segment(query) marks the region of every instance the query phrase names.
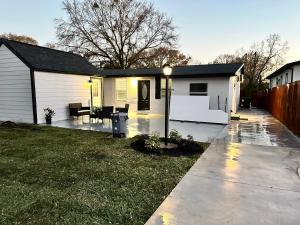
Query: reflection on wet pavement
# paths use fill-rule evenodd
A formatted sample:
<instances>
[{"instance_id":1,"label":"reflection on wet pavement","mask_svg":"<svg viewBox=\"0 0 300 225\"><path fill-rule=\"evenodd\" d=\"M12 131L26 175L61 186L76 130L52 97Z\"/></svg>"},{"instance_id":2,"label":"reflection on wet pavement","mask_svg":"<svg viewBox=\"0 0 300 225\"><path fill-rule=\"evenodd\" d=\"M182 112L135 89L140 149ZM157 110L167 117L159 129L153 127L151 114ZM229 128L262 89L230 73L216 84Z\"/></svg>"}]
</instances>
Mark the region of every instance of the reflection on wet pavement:
<instances>
[{"instance_id":1,"label":"reflection on wet pavement","mask_svg":"<svg viewBox=\"0 0 300 225\"><path fill-rule=\"evenodd\" d=\"M170 130L174 129L178 130L180 134L184 137L188 135L192 135L196 141L206 142L210 142L218 136L223 129L224 129L225 125L216 124L198 123L182 122L174 121L170 121L169 124ZM126 137L133 137L142 134L150 134L154 132L159 132L162 137L164 134L164 116L143 116L137 115L129 118L127 124ZM112 125L111 120L105 119L103 124L100 122L94 120L90 122L89 117L85 117L77 119L53 122L52 126L67 128L87 130L107 132L112 132Z\"/></svg>"},{"instance_id":2,"label":"reflection on wet pavement","mask_svg":"<svg viewBox=\"0 0 300 225\"><path fill-rule=\"evenodd\" d=\"M240 112L241 116L249 120L233 121L228 126L210 146L188 172L147 222L146 225L160 225L164 224L181 225L193 225L197 224L214 225L222 224L235 225L247 225L251 224L262 225L299 225L300 195L300 180L298 174L300 163L300 143L299 138L295 136L284 126L265 111L255 109L253 110Z\"/></svg>"},{"instance_id":3,"label":"reflection on wet pavement","mask_svg":"<svg viewBox=\"0 0 300 225\"><path fill-rule=\"evenodd\" d=\"M228 127L227 141L230 142L270 146L295 147L300 147L300 139L294 135L283 125L266 111L257 109L250 110L243 110L238 112L242 118L248 119L249 120L232 121Z\"/></svg>"}]
</instances>

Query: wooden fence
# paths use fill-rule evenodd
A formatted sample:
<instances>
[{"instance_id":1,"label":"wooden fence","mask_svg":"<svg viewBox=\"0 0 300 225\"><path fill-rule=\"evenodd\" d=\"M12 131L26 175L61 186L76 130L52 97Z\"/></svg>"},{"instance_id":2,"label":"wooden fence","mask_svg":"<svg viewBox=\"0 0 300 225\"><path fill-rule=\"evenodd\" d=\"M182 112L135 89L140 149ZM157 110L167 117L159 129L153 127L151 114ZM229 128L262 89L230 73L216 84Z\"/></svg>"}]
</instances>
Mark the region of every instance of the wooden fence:
<instances>
[{"instance_id":1,"label":"wooden fence","mask_svg":"<svg viewBox=\"0 0 300 225\"><path fill-rule=\"evenodd\" d=\"M300 136L300 80L292 83L275 87L270 90L266 91L264 95L260 94L262 93L256 95L259 102L264 101L264 107L276 118L289 128L296 135Z\"/></svg>"}]
</instances>

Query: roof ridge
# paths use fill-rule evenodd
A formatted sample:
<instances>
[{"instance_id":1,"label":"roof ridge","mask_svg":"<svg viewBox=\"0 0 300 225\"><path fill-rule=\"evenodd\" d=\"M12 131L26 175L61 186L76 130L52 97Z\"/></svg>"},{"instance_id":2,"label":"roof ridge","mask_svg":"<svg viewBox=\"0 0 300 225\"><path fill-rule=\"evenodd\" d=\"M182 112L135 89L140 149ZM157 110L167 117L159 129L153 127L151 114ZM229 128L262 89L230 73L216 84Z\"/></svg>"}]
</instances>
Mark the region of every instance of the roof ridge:
<instances>
[{"instance_id":1,"label":"roof ridge","mask_svg":"<svg viewBox=\"0 0 300 225\"><path fill-rule=\"evenodd\" d=\"M216 66L233 65L243 65L243 63L219 63L221 64L216 63L214 64L203 64L191 65L187 65L173 66L173 69L180 68L192 67L205 66ZM160 67L141 67L139 68L128 68L124 69L120 68L115 68L109 69L101 68L101 70L118 70L122 71L127 70L145 70L143 69L151 70L155 70L153 69L160 70L158 69L162 70L164 68Z\"/></svg>"},{"instance_id":2,"label":"roof ridge","mask_svg":"<svg viewBox=\"0 0 300 225\"><path fill-rule=\"evenodd\" d=\"M48 47L37 45L35 45L31 44L18 41L8 39L4 38L0 38L1 42L12 42L25 45L33 47L45 49L54 51L67 54L71 54L77 56L83 57L84 59L84 57L76 53L64 51L63 50L53 49Z\"/></svg>"},{"instance_id":3,"label":"roof ridge","mask_svg":"<svg viewBox=\"0 0 300 225\"><path fill-rule=\"evenodd\" d=\"M211 66L226 65L235 65L242 64L240 65L244 64L242 62L240 63L236 62L238 63L213 63L209 64L211 63L201 64L187 65L183 65L175 66L172 68L185 67L189 67L204 66Z\"/></svg>"}]
</instances>

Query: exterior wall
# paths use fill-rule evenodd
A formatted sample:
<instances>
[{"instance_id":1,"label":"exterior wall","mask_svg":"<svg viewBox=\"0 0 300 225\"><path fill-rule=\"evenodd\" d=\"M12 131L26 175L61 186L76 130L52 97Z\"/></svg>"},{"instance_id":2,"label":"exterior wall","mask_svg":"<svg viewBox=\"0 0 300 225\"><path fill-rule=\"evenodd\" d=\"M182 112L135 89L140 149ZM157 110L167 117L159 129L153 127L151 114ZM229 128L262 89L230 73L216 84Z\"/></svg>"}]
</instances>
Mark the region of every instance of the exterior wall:
<instances>
[{"instance_id":1,"label":"exterior wall","mask_svg":"<svg viewBox=\"0 0 300 225\"><path fill-rule=\"evenodd\" d=\"M289 83L292 81L292 74L293 72L293 81L295 81L300 80L300 66L294 66L294 73L293 71L292 73L292 68L286 70L276 76L271 79L270 80L270 88L271 88ZM281 78L282 76L282 84L277 85L277 79ZM288 74L288 80L286 83L286 74Z\"/></svg>"},{"instance_id":2,"label":"exterior wall","mask_svg":"<svg viewBox=\"0 0 300 225\"><path fill-rule=\"evenodd\" d=\"M225 111L225 107L226 99L227 97L227 101L228 101L230 84L229 86L229 78L227 77L217 77L215 78L183 78L173 79L172 82L172 87L173 91L172 95L178 95L189 96L189 87L190 83L207 83L208 85L207 89L208 93L208 96L210 96L209 109L218 109L218 95L219 97L220 109L224 111ZM229 106L228 102L226 108L228 113L228 104Z\"/></svg>"},{"instance_id":3,"label":"exterior wall","mask_svg":"<svg viewBox=\"0 0 300 225\"><path fill-rule=\"evenodd\" d=\"M163 114L164 112L164 102L165 102L164 98L159 99L155 99L155 78L153 77L137 77L133 78L124 78L127 79L127 100L125 101L117 101L116 98L116 91L115 87L116 79L119 79L117 78L104 78L103 93L104 91L104 106L124 107L127 102L130 106L129 109L129 113L138 113L159 114ZM150 110L148 111L138 111L137 108L138 95L137 90L137 81L140 80L150 80Z\"/></svg>"},{"instance_id":4,"label":"exterior wall","mask_svg":"<svg viewBox=\"0 0 300 225\"><path fill-rule=\"evenodd\" d=\"M65 120L69 118L69 103L82 103L83 106L90 106L91 103L90 98L90 88L88 84L90 77L88 76L78 75L62 74L43 72L35 72L36 99L37 105L37 111L38 123L45 123L44 114L43 109L49 107L53 109L56 114L52 120L54 121Z\"/></svg>"},{"instance_id":5,"label":"exterior wall","mask_svg":"<svg viewBox=\"0 0 300 225\"><path fill-rule=\"evenodd\" d=\"M209 109L209 102L210 96L187 96L173 95L171 102L170 111L170 120L188 121L193 122L204 122L209 123L228 124L229 118L228 113L221 110L213 110ZM199 104L194 104L196 102Z\"/></svg>"},{"instance_id":6,"label":"exterior wall","mask_svg":"<svg viewBox=\"0 0 300 225\"><path fill-rule=\"evenodd\" d=\"M294 66L293 78L293 82L296 81L300 81L300 65L295 65L297 66Z\"/></svg>"},{"instance_id":7,"label":"exterior wall","mask_svg":"<svg viewBox=\"0 0 300 225\"><path fill-rule=\"evenodd\" d=\"M9 120L14 122L33 123L32 93L31 88L30 69L15 55L3 44L0 48L0 121L5 121Z\"/></svg>"}]
</instances>

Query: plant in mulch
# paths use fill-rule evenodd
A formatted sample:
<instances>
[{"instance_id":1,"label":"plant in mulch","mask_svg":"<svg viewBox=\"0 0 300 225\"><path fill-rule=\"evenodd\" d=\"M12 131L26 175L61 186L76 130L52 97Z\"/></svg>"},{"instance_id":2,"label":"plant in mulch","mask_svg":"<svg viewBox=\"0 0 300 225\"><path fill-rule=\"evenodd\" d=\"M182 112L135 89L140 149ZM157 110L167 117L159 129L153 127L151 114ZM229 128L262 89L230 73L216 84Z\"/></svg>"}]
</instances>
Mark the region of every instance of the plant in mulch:
<instances>
[{"instance_id":1,"label":"plant in mulch","mask_svg":"<svg viewBox=\"0 0 300 225\"><path fill-rule=\"evenodd\" d=\"M174 143L179 143L181 141L182 137L176 129L172 129L169 134L169 139Z\"/></svg>"},{"instance_id":2,"label":"plant in mulch","mask_svg":"<svg viewBox=\"0 0 300 225\"><path fill-rule=\"evenodd\" d=\"M159 151L160 149L160 136L158 132L156 132L152 133L145 141L145 148L146 148L153 151Z\"/></svg>"},{"instance_id":3,"label":"plant in mulch","mask_svg":"<svg viewBox=\"0 0 300 225\"><path fill-rule=\"evenodd\" d=\"M199 145L196 141L195 143L193 136L189 135L188 135L186 139L181 139L178 143L178 148L182 150L183 151L187 151L197 153L199 150Z\"/></svg>"},{"instance_id":4,"label":"plant in mulch","mask_svg":"<svg viewBox=\"0 0 300 225\"><path fill-rule=\"evenodd\" d=\"M136 136L131 144L131 147L137 151L147 154L158 155L165 155L176 156L187 155L185 156L192 155L202 153L207 148L208 144L206 143L202 143L194 141L193 137L189 134L186 139L181 138L180 140L178 139L173 139L169 138L167 141L175 146L172 148L166 148L162 147L161 143L163 143L164 139L159 137L158 133L155 133L151 135L144 135Z\"/></svg>"}]
</instances>

